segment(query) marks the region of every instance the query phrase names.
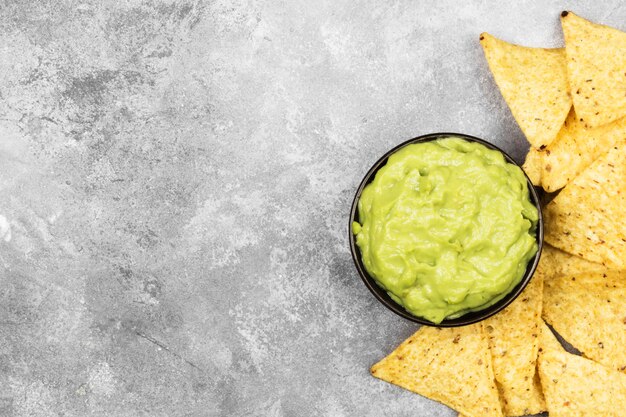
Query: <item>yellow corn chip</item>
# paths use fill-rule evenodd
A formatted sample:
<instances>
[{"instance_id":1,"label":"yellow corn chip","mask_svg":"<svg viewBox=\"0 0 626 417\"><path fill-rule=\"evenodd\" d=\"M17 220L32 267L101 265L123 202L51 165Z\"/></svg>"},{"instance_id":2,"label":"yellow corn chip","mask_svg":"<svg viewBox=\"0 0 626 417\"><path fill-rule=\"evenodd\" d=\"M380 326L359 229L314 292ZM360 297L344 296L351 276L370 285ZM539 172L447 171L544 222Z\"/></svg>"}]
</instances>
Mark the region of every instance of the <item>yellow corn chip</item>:
<instances>
[{"instance_id":1,"label":"yellow corn chip","mask_svg":"<svg viewBox=\"0 0 626 417\"><path fill-rule=\"evenodd\" d=\"M543 399L534 384L538 346L538 338L540 331L543 285L543 272L539 266L531 281L517 299L504 310L483 322L493 360L493 368L505 415L510 416L518 416L530 414L537 414L545 410Z\"/></svg>"},{"instance_id":2,"label":"yellow corn chip","mask_svg":"<svg viewBox=\"0 0 626 417\"><path fill-rule=\"evenodd\" d=\"M626 375L608 368L595 362L569 353L563 350L545 349L539 354L538 367L542 387L550 417L585 417L589 416L616 417L623 417L626 409Z\"/></svg>"},{"instance_id":3,"label":"yellow corn chip","mask_svg":"<svg viewBox=\"0 0 626 417\"><path fill-rule=\"evenodd\" d=\"M604 153L615 143L626 137L626 118L622 118L611 123L594 128L586 128L583 123L579 121L573 108L556 138L541 154L543 157L541 161L541 172L537 174L540 178L542 187L549 192L554 192L563 187L578 175L596 159Z\"/></svg>"},{"instance_id":4,"label":"yellow corn chip","mask_svg":"<svg viewBox=\"0 0 626 417\"><path fill-rule=\"evenodd\" d=\"M542 181L541 177L544 165L544 153L535 148L531 147L528 152L524 163L522 168L531 181L533 185L537 186L541 186Z\"/></svg>"},{"instance_id":5,"label":"yellow corn chip","mask_svg":"<svg viewBox=\"0 0 626 417\"><path fill-rule=\"evenodd\" d=\"M371 368L371 375L447 405L469 417L503 416L494 377L487 339L479 324L456 328L439 328L423 326L389 355Z\"/></svg>"},{"instance_id":6,"label":"yellow corn chip","mask_svg":"<svg viewBox=\"0 0 626 417\"><path fill-rule=\"evenodd\" d=\"M620 141L569 184L547 206L545 212L545 240L550 244L565 251L582 257L590 261L600 263L614 269L625 269L626 262L626 143Z\"/></svg>"},{"instance_id":7,"label":"yellow corn chip","mask_svg":"<svg viewBox=\"0 0 626 417\"><path fill-rule=\"evenodd\" d=\"M539 264L544 271L544 282L554 276L568 274L577 274L583 272L602 271L607 268L600 264L588 261L582 258L565 252L544 243Z\"/></svg>"},{"instance_id":8,"label":"yellow corn chip","mask_svg":"<svg viewBox=\"0 0 626 417\"><path fill-rule=\"evenodd\" d=\"M561 22L565 40L569 83L575 109L580 121L591 127L603 125L626 116L626 34L616 29L590 22L570 12L562 12Z\"/></svg>"},{"instance_id":9,"label":"yellow corn chip","mask_svg":"<svg viewBox=\"0 0 626 417\"><path fill-rule=\"evenodd\" d=\"M626 370L626 271L606 271L604 272L587 272L554 277L545 283L544 296L543 317L560 334L586 357L594 360L608 367L621 371Z\"/></svg>"},{"instance_id":10,"label":"yellow corn chip","mask_svg":"<svg viewBox=\"0 0 626 417\"><path fill-rule=\"evenodd\" d=\"M530 143L537 148L548 145L554 140L566 117L572 104L568 87L565 54L563 49L530 48L511 44L498 39L484 32L480 37L482 46L490 69L498 86L514 117Z\"/></svg>"},{"instance_id":11,"label":"yellow corn chip","mask_svg":"<svg viewBox=\"0 0 626 417\"><path fill-rule=\"evenodd\" d=\"M566 351L549 328L542 319L542 324L541 328L539 344L539 354L546 350Z\"/></svg>"}]
</instances>

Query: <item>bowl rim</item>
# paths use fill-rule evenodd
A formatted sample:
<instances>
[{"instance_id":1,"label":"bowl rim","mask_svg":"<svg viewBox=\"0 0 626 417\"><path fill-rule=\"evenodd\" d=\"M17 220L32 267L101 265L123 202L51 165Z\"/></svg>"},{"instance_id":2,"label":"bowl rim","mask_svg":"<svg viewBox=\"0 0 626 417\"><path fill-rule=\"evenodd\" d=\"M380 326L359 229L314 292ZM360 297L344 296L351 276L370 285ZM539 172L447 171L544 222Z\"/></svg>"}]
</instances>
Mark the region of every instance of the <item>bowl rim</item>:
<instances>
[{"instance_id":1,"label":"bowl rim","mask_svg":"<svg viewBox=\"0 0 626 417\"><path fill-rule=\"evenodd\" d=\"M356 268L363 282L376 299L394 313L410 321L424 325L439 327L458 327L473 324L486 319L503 310L517 298L529 283L535 273L543 248L544 229L541 202L538 191L520 165L509 155L499 147L483 139L463 133L447 132L440 132L422 135L402 142L389 150L374 163L364 176L357 189L352 202L348 228L351 255ZM352 225L358 216L358 203L364 188L373 180L378 170L384 166L391 155L410 144L428 142L447 137L458 137L467 141L480 143L490 149L498 151L503 155L506 161L520 168L525 176L531 201L538 210L538 218L536 236L538 247L537 252L527 266L526 272L518 284L498 302L482 310L467 313L455 319L445 319L441 323L436 324L418 316L414 316L390 298L386 291L380 287L366 271L361 258L359 249L356 244L356 238L352 230Z\"/></svg>"}]
</instances>

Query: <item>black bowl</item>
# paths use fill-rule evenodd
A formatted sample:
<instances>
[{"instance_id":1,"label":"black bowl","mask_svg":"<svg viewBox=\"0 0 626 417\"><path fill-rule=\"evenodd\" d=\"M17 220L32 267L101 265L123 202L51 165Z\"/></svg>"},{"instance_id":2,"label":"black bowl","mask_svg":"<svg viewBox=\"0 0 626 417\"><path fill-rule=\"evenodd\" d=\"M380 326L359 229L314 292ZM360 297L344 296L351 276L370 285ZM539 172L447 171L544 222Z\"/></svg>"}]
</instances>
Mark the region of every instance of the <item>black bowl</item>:
<instances>
[{"instance_id":1,"label":"black bowl","mask_svg":"<svg viewBox=\"0 0 626 417\"><path fill-rule=\"evenodd\" d=\"M375 297L384 305L398 315L408 320L421 324L440 327L457 327L472 324L490 317L503 309L516 299L530 281L539 261L543 243L543 221L539 196L537 191L528 177L526 177L531 200L538 210L539 214L536 237L538 245L538 250L534 258L529 261L525 274L519 284L498 302L482 310L467 313L455 319L446 319L437 325L423 318L412 315L400 305L391 299L385 290L379 286L366 270L363 264L360 251L356 243L356 238L352 231L352 223L359 220L357 207L360 196L365 186L371 182L380 168L385 165L390 155L407 145L415 143L431 141L441 138L455 136L473 142L477 142L491 149L499 151L509 163L519 166L506 152L492 144L483 140L469 135L457 133L433 133L408 140L385 153L369 170L361 182L358 188L352 204L350 217L349 232L350 248L355 265L364 283Z\"/></svg>"}]
</instances>

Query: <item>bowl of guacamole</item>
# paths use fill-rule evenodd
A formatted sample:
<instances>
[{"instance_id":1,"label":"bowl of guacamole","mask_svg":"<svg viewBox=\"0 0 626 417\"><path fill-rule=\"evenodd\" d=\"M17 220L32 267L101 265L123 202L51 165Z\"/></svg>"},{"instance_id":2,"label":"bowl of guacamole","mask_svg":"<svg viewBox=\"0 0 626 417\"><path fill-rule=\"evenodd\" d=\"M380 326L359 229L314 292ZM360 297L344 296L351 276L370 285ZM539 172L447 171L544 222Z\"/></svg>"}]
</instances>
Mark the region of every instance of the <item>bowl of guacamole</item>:
<instances>
[{"instance_id":1,"label":"bowl of guacamole","mask_svg":"<svg viewBox=\"0 0 626 417\"><path fill-rule=\"evenodd\" d=\"M530 280L539 260L543 238L543 227L539 198L530 180L512 158L499 148L479 138L457 133L436 133L415 138L398 145L378 160L365 176L358 189L352 205L349 232L352 255L358 272L366 285L379 301L399 315L414 322L442 327L460 326L478 322L502 310L518 296Z\"/></svg>"}]
</instances>

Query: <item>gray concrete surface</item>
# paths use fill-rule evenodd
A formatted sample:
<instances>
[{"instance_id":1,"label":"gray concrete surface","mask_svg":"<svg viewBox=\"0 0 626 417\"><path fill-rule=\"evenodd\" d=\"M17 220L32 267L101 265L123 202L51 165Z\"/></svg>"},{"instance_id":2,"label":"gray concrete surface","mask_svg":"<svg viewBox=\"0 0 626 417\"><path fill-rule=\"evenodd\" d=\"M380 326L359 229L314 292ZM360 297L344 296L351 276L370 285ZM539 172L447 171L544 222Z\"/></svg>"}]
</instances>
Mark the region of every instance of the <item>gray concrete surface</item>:
<instances>
[{"instance_id":1,"label":"gray concrete surface","mask_svg":"<svg viewBox=\"0 0 626 417\"><path fill-rule=\"evenodd\" d=\"M477 38L485 30L512 41L535 46L562 44L557 14L566 7L588 17L625 29L626 8L620 3L519 1L509 5L483 1L155 1L10 1L0 3L0 416L453 416L451 409L369 377L368 368L417 328L379 305L358 279L348 252L346 233L349 204L360 178L381 153L405 139L432 131L460 131L488 138L522 159L527 146L488 73Z\"/></svg>"}]
</instances>

